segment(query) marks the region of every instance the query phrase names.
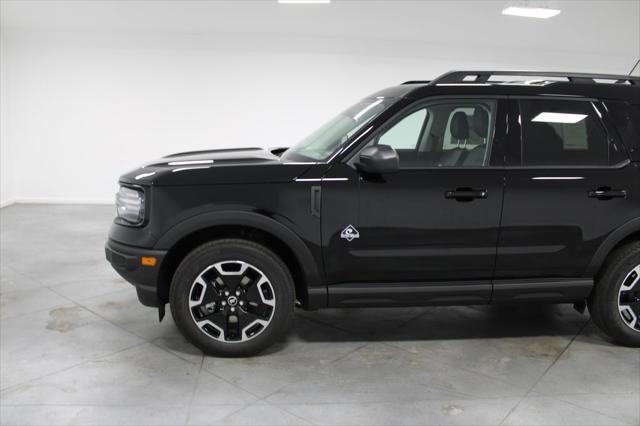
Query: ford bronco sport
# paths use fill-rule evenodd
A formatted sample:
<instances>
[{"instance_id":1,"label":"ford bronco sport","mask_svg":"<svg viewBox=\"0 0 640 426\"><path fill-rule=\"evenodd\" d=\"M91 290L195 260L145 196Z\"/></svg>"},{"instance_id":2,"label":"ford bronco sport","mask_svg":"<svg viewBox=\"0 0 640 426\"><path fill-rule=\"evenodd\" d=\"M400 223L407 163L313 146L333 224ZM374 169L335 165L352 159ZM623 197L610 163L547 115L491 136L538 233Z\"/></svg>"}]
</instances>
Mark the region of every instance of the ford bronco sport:
<instances>
[{"instance_id":1,"label":"ford bronco sport","mask_svg":"<svg viewBox=\"0 0 640 426\"><path fill-rule=\"evenodd\" d=\"M175 322L187 339L209 355L244 356L257 353L282 336L291 324L295 305L303 308L524 303L571 303L581 312L588 306L593 322L615 341L628 346L640 346L640 78L627 76L532 72L455 71L431 81L413 81L381 91L355 104L293 147L269 150L257 148L209 150L168 155L120 177L116 216L106 244L106 256L117 272L135 286L141 304L158 308L161 320L168 302Z\"/></svg>"}]
</instances>

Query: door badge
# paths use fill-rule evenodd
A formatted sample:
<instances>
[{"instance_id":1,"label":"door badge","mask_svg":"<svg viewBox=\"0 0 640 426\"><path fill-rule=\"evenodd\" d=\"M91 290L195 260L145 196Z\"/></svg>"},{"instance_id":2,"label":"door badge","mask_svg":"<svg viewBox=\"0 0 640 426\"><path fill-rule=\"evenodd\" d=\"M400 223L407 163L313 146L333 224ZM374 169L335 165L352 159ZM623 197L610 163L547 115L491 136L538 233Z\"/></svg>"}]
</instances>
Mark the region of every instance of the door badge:
<instances>
[{"instance_id":1,"label":"door badge","mask_svg":"<svg viewBox=\"0 0 640 426\"><path fill-rule=\"evenodd\" d=\"M345 228L344 228L340 235L341 239L345 239L349 242L350 242L355 239L358 239L360 235L359 236L359 232L353 225L349 225Z\"/></svg>"}]
</instances>

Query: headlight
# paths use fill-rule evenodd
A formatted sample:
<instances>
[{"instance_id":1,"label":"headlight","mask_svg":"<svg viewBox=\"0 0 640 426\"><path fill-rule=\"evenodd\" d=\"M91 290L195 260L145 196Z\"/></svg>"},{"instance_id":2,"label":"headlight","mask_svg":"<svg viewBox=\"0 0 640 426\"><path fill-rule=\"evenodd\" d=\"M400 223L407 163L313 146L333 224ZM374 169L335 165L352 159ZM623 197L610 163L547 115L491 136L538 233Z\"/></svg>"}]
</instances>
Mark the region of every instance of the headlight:
<instances>
[{"instance_id":1,"label":"headlight","mask_svg":"<svg viewBox=\"0 0 640 426\"><path fill-rule=\"evenodd\" d=\"M134 225L138 225L142 223L144 219L145 207L144 191L122 186L116 194L116 207L117 217L129 224Z\"/></svg>"}]
</instances>

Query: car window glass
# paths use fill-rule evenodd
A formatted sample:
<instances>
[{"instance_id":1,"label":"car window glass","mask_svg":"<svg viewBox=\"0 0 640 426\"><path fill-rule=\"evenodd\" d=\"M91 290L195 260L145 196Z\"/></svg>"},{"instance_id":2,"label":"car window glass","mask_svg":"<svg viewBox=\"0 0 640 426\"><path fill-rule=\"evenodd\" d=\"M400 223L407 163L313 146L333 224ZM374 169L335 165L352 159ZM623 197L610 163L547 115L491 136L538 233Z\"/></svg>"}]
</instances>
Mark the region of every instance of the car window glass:
<instances>
[{"instance_id":1,"label":"car window glass","mask_svg":"<svg viewBox=\"0 0 640 426\"><path fill-rule=\"evenodd\" d=\"M610 153L609 164L617 164L629 158L628 149L632 152L637 151L640 147L640 105L634 105L619 101L606 101L607 110L612 121L622 139L624 146L614 140L610 142Z\"/></svg>"},{"instance_id":2,"label":"car window glass","mask_svg":"<svg viewBox=\"0 0 640 426\"><path fill-rule=\"evenodd\" d=\"M375 140L376 144L390 145L398 152L401 168L462 167L482 167L488 165L491 149L497 103L495 100L458 100L438 102L410 112L399 120Z\"/></svg>"},{"instance_id":3,"label":"car window glass","mask_svg":"<svg viewBox=\"0 0 640 426\"><path fill-rule=\"evenodd\" d=\"M607 136L598 116L591 103L582 101L540 100L521 100L521 118L523 142L522 159L523 165L532 166L580 166L608 165L609 161L609 150Z\"/></svg>"},{"instance_id":4,"label":"car window glass","mask_svg":"<svg viewBox=\"0 0 640 426\"><path fill-rule=\"evenodd\" d=\"M397 150L400 149L415 149L426 117L426 109L421 109L410 114L401 120L384 134L380 138L378 143L391 146Z\"/></svg>"}]
</instances>

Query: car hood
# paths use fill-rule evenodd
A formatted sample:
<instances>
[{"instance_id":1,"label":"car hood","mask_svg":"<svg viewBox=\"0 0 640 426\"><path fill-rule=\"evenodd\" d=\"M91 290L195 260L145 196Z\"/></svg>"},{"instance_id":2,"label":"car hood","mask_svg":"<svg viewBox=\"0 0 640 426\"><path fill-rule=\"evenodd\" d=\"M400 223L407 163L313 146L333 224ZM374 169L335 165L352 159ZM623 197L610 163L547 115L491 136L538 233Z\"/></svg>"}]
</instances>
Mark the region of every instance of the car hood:
<instances>
[{"instance_id":1,"label":"car hood","mask_svg":"<svg viewBox=\"0 0 640 426\"><path fill-rule=\"evenodd\" d=\"M295 163L281 161L280 157L272 152L281 152L283 149L269 150L258 148L240 148L185 152L172 154L147 163L121 176L120 181L124 183L146 185L194 185L245 183L270 183L291 181L308 169L314 163Z\"/></svg>"}]
</instances>

